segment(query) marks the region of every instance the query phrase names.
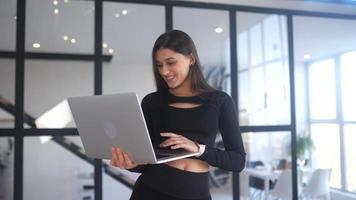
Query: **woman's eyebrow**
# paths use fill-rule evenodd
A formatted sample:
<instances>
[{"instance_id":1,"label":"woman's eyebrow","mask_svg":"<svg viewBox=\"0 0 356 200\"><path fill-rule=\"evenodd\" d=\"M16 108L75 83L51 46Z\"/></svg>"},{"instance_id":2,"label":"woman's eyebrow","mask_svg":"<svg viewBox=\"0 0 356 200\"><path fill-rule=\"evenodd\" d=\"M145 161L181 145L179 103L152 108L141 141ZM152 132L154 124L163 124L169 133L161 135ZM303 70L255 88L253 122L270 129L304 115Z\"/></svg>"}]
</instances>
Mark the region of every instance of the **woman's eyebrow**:
<instances>
[{"instance_id":1,"label":"woman's eyebrow","mask_svg":"<svg viewBox=\"0 0 356 200\"><path fill-rule=\"evenodd\" d=\"M166 61L170 60L174 60L176 58L170 57L165 59Z\"/></svg>"}]
</instances>

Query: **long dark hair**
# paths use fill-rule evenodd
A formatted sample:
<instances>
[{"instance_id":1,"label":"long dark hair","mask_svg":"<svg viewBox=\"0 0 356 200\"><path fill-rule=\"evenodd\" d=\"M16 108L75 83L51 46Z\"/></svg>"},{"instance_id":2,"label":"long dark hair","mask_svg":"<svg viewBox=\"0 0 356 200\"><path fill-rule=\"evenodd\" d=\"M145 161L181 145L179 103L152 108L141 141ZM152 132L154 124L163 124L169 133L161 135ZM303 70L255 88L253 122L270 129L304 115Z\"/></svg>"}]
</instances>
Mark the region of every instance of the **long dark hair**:
<instances>
[{"instance_id":1,"label":"long dark hair","mask_svg":"<svg viewBox=\"0 0 356 200\"><path fill-rule=\"evenodd\" d=\"M176 52L182 54L186 56L193 56L196 62L190 67L188 77L191 81L191 88L193 92L200 93L216 90L208 84L203 75L202 71L202 67L193 41L189 35L182 31L178 30L170 30L160 35L156 41L153 47L152 54L152 61L155 80L158 91L165 91L169 89L168 85L166 83L159 73L158 69L156 66L155 55L158 50L165 48L167 48Z\"/></svg>"}]
</instances>

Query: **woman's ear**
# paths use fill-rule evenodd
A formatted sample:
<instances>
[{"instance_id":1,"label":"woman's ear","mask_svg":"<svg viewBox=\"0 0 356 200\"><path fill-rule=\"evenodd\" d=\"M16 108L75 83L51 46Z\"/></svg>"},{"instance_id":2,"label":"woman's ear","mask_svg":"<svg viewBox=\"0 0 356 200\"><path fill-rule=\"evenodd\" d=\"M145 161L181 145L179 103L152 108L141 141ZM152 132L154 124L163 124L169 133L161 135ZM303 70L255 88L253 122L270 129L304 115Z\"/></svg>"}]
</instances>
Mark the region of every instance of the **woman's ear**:
<instances>
[{"instance_id":1,"label":"woman's ear","mask_svg":"<svg viewBox=\"0 0 356 200\"><path fill-rule=\"evenodd\" d=\"M192 53L190 55L190 66L194 65L196 62L196 60Z\"/></svg>"}]
</instances>

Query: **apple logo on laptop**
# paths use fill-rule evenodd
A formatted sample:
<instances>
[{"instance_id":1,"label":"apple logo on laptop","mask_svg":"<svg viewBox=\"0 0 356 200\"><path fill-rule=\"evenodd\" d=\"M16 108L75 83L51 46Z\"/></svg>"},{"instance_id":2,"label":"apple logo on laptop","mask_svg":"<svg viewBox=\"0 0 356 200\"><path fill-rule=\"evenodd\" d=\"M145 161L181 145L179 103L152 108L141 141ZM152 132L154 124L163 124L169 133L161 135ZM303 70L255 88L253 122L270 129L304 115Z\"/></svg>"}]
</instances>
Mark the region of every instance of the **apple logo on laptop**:
<instances>
[{"instance_id":1,"label":"apple logo on laptop","mask_svg":"<svg viewBox=\"0 0 356 200\"><path fill-rule=\"evenodd\" d=\"M116 137L117 135L117 130L114 126L112 122L104 122L103 129L104 127L104 133L112 139Z\"/></svg>"}]
</instances>

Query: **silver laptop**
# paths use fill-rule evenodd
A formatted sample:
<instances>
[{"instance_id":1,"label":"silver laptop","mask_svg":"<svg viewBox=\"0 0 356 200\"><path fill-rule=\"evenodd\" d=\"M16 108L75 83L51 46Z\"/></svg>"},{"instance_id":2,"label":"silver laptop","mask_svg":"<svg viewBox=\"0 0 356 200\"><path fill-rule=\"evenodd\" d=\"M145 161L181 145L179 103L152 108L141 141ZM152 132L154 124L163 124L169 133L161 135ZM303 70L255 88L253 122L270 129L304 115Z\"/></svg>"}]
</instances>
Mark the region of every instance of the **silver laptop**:
<instances>
[{"instance_id":1,"label":"silver laptop","mask_svg":"<svg viewBox=\"0 0 356 200\"><path fill-rule=\"evenodd\" d=\"M88 157L102 159L111 159L111 147L119 147L130 155L135 163L144 163L157 164L193 156L199 154L189 152L182 149L175 150L167 149L154 149L150 138L138 97L136 93L121 93L117 94L92 96L72 97L68 98L68 102L76 125L86 153Z\"/></svg>"}]
</instances>

